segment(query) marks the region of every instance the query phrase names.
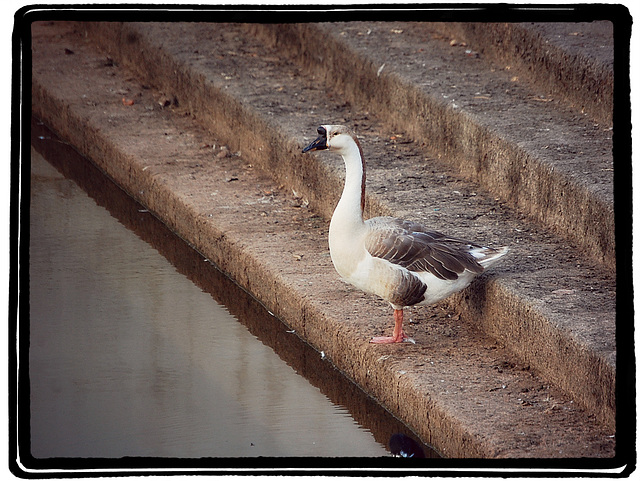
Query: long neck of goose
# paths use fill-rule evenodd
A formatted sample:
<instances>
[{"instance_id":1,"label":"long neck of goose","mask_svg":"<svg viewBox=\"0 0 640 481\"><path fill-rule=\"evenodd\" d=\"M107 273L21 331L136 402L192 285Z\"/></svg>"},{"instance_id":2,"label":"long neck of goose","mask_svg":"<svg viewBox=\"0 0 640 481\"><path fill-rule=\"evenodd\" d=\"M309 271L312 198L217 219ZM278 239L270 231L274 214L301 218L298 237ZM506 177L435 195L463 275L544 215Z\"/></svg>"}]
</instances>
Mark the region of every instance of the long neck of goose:
<instances>
[{"instance_id":1,"label":"long neck of goose","mask_svg":"<svg viewBox=\"0 0 640 481\"><path fill-rule=\"evenodd\" d=\"M342 152L342 156L345 164L346 169L345 184L341 198L334 212L334 217L346 222L357 224L363 224L363 214L365 199L365 181L366 177L364 160L359 144L355 138L346 151Z\"/></svg>"}]
</instances>

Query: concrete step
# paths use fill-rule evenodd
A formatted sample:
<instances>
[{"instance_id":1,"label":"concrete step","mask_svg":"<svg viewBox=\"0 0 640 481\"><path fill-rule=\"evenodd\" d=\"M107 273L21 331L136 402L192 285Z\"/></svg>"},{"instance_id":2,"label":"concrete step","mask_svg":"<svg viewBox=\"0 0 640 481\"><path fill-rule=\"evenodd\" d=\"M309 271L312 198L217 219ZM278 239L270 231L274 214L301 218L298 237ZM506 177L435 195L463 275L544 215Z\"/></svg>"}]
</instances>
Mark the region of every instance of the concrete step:
<instances>
[{"instance_id":1,"label":"concrete step","mask_svg":"<svg viewBox=\"0 0 640 481\"><path fill-rule=\"evenodd\" d=\"M450 174L445 163L425 155L422 148L393 135L373 112L355 112L297 65L287 61L240 25L174 24L53 24L34 25L33 111L182 236L327 356L346 374L446 456L519 457L611 456L614 448L615 382L615 282L602 267L581 257L580 253L475 185ZM512 253L502 266L444 305L410 310L415 346L371 346L366 340L390 328L390 312L385 303L355 291L338 282L326 249L327 220L340 193L341 159L300 154L300 147L313 138L316 125L329 119L351 124L360 132L369 164L368 214L391 213L424 221L436 229L490 243L512 245ZM104 51L95 50L88 39L94 39Z\"/></svg>"},{"instance_id":2,"label":"concrete step","mask_svg":"<svg viewBox=\"0 0 640 481\"><path fill-rule=\"evenodd\" d=\"M543 230L536 229L492 195L478 196L479 186L451 181L449 165L437 162L414 143L400 143L371 112L362 113L348 107L336 93L329 97L326 86L295 63L286 63L280 47L265 48L264 43L247 33L256 26L234 25L196 28L192 25L122 25L122 30L106 24L91 24L87 26L108 51L139 72L144 81L178 98L204 125L212 127L234 150L240 150L276 179L304 197L312 208L329 219L341 191L342 160L320 155L313 160L299 154L299 148L314 137L316 124L327 120L352 123L362 137L369 168L369 215L391 214L404 217L417 217L432 227L466 237L478 237L484 230L484 242L520 244L522 250L514 252L510 275L502 273L497 284L478 285L479 292L468 290L465 296L454 297L451 304L515 351L525 362L535 366L609 423L613 423L615 371L615 284L612 275L587 260L577 251ZM161 33L174 35L180 42L158 44ZM585 286L585 279L594 279L593 285ZM389 162L389 149L393 151L393 162ZM580 379L589 379L588 389ZM549 342L540 344L541 336Z\"/></svg>"},{"instance_id":3,"label":"concrete step","mask_svg":"<svg viewBox=\"0 0 640 481\"><path fill-rule=\"evenodd\" d=\"M442 158L466 178L478 183L540 224L545 225L611 269L615 269L612 134L610 124L600 125L582 113L571 109L556 90L536 88L537 84L525 81L528 76L511 70L511 66L487 61L485 56L457 43L452 46L449 32L457 29L424 22L351 22L317 24L251 25L250 30L282 54L300 64L308 75L313 75L338 92L342 100L375 113L390 128ZM464 28L465 37L471 37L472 26ZM612 92L605 89L599 98Z\"/></svg>"},{"instance_id":4,"label":"concrete step","mask_svg":"<svg viewBox=\"0 0 640 481\"><path fill-rule=\"evenodd\" d=\"M541 99L564 104L574 111L584 114L605 128L613 126L614 74L614 23L608 20L571 22L491 23L460 22L430 23L429 28L439 33L453 45L464 45L474 53L492 62L497 68L506 69L520 80L532 84L531 88L544 95ZM629 40L621 30L618 34L618 40L622 45ZM619 18L628 17L628 12L619 11ZM618 23L617 29L629 27Z\"/></svg>"}]
</instances>

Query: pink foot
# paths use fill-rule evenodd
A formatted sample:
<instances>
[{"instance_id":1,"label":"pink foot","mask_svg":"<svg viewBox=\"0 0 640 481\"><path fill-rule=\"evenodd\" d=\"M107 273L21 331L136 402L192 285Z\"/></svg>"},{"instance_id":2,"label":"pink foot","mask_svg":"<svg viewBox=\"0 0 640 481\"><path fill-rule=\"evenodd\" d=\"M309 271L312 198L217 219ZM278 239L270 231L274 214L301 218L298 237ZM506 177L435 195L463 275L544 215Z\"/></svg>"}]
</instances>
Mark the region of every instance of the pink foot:
<instances>
[{"instance_id":1,"label":"pink foot","mask_svg":"<svg viewBox=\"0 0 640 481\"><path fill-rule=\"evenodd\" d=\"M375 337L370 340L370 343L383 344L397 343L406 342L410 342L415 343L415 341L407 336L403 333L398 337L387 337L385 336Z\"/></svg>"},{"instance_id":2,"label":"pink foot","mask_svg":"<svg viewBox=\"0 0 640 481\"><path fill-rule=\"evenodd\" d=\"M384 344L406 342L410 342L415 343L415 341L407 336L404 332L402 328L403 318L403 309L394 309L394 318L395 324L394 329L394 333L392 337L387 337L383 336L379 337L374 337L369 343Z\"/></svg>"},{"instance_id":3,"label":"pink foot","mask_svg":"<svg viewBox=\"0 0 640 481\"><path fill-rule=\"evenodd\" d=\"M379 336L381 337L375 337L370 340L370 343L381 344L387 344L401 342L404 340L402 339L396 340L395 338L391 337Z\"/></svg>"},{"instance_id":4,"label":"pink foot","mask_svg":"<svg viewBox=\"0 0 640 481\"><path fill-rule=\"evenodd\" d=\"M398 342L392 337L388 337L382 336L380 337L375 337L370 340L370 343L381 344L393 343Z\"/></svg>"}]
</instances>

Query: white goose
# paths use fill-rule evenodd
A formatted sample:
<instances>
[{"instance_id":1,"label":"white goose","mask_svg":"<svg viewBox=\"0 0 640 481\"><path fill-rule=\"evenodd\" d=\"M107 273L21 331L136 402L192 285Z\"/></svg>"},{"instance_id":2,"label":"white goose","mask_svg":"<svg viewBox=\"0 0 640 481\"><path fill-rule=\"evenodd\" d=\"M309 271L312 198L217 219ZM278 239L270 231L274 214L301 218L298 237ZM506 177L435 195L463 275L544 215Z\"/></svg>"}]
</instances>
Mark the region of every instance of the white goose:
<instances>
[{"instance_id":1,"label":"white goose","mask_svg":"<svg viewBox=\"0 0 640 481\"><path fill-rule=\"evenodd\" d=\"M391 343L411 341L403 331L403 308L408 306L435 303L468 286L473 279L507 253L508 247L495 248L483 247L468 241L451 237L428 229L417 223L389 217L376 217L363 221L363 214L365 195L365 163L359 143L353 132L342 125L323 125L318 128L319 137L305 148L303 152L328 149L341 155L345 163L346 171L344 190L330 222L329 235L330 253L335 269L345 281L366 292L377 295L390 303L394 310L395 327L392 337L374 337L370 343Z\"/></svg>"}]
</instances>

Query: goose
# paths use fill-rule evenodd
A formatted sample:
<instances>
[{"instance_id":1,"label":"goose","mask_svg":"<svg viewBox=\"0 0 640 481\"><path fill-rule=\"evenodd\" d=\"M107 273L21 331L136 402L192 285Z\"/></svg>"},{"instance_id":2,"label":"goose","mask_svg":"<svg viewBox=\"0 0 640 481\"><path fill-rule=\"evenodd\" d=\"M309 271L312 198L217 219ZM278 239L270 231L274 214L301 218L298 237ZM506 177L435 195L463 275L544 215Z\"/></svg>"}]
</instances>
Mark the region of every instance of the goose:
<instances>
[{"instance_id":1,"label":"goose","mask_svg":"<svg viewBox=\"0 0 640 481\"><path fill-rule=\"evenodd\" d=\"M376 295L388 302L393 309L394 329L392 336L375 337L369 341L376 344L414 342L403 331L403 309L408 306L433 304L467 287L471 281L507 253L508 247L491 248L453 237L431 230L416 222L389 217L375 217L364 221L363 216L365 197L365 163L360 144L353 131L342 125L321 125L317 130L319 137L303 149L303 153L315 151L329 150L342 155L346 170L343 192L331 218L329 230L329 248L332 261L336 271L346 282L365 292Z\"/></svg>"}]
</instances>

